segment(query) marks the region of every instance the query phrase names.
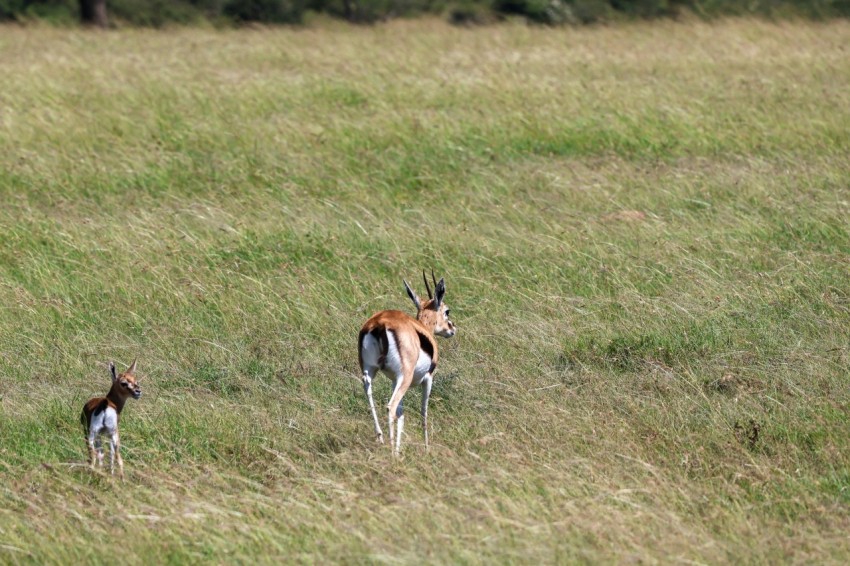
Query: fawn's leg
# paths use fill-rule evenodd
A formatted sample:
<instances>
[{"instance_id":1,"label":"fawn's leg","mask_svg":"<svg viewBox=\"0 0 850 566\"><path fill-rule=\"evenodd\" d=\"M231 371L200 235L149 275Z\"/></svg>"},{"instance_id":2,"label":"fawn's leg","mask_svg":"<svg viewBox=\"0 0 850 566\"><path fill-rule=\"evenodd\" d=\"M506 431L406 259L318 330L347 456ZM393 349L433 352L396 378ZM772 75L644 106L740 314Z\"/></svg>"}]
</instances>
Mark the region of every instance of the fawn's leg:
<instances>
[{"instance_id":1,"label":"fawn's leg","mask_svg":"<svg viewBox=\"0 0 850 566\"><path fill-rule=\"evenodd\" d=\"M110 471L114 476L114 462L117 457L119 471L119 477L123 480L124 476L123 469L123 461L120 454L120 441L118 432L116 431L111 435L110 450L111 448L110 459L111 467Z\"/></svg>"}]
</instances>

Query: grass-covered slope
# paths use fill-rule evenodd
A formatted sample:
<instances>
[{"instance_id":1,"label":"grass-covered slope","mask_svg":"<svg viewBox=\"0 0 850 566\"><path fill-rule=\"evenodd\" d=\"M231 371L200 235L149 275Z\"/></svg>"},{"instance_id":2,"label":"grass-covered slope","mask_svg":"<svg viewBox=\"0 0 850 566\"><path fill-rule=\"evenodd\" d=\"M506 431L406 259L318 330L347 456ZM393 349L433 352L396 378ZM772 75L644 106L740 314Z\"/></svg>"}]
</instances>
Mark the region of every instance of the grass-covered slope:
<instances>
[{"instance_id":1,"label":"grass-covered slope","mask_svg":"<svg viewBox=\"0 0 850 566\"><path fill-rule=\"evenodd\" d=\"M398 22L373 28L89 33L66 30L5 28L0 41L0 561L16 563L107 563L117 551L126 563L333 561L346 563L648 561L845 562L848 558L850 299L850 24L781 24L729 21L718 25L662 23L564 31L510 26L469 31L427 22ZM417 415L418 391L410 392L404 457L394 462L387 446L376 446L357 373L356 335L365 318L384 307L412 310L400 281L430 267L445 278L458 336L442 345L431 409L433 451L425 455ZM126 483L87 470L78 414L85 400L108 390L107 360L128 363L137 355L145 396L127 406L122 422ZM385 403L389 381L381 377L376 392Z\"/></svg>"}]
</instances>

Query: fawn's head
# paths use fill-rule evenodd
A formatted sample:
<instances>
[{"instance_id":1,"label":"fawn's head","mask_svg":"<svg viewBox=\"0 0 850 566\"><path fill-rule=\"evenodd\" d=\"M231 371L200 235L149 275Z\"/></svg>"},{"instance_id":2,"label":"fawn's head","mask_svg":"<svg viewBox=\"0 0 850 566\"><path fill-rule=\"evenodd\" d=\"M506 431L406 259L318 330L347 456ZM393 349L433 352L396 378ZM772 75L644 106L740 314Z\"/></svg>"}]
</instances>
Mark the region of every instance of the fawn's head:
<instances>
[{"instance_id":1,"label":"fawn's head","mask_svg":"<svg viewBox=\"0 0 850 566\"><path fill-rule=\"evenodd\" d=\"M136 377L135 373L137 361L135 359L125 372L117 374L114 362L109 362L109 368L113 384L113 388L117 388L122 397L131 396L135 399L139 399L142 393L139 383L141 379Z\"/></svg>"},{"instance_id":2,"label":"fawn's head","mask_svg":"<svg viewBox=\"0 0 850 566\"><path fill-rule=\"evenodd\" d=\"M430 300L422 302L406 281L403 280L407 292L417 309L417 314L416 318L435 334L447 338L454 336L456 332L456 327L449 317L450 310L443 300L446 290L444 279L442 278L437 283L432 270L432 280L434 284L434 291L433 296L424 271L423 272L423 279Z\"/></svg>"}]
</instances>

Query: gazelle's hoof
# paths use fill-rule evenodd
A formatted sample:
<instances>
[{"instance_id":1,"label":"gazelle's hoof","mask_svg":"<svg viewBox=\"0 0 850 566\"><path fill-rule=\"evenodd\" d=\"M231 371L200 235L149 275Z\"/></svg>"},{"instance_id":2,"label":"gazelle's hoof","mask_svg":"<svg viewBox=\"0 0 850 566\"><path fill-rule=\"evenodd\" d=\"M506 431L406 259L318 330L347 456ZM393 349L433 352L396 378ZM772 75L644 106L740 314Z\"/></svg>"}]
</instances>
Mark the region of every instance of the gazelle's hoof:
<instances>
[{"instance_id":1,"label":"gazelle's hoof","mask_svg":"<svg viewBox=\"0 0 850 566\"><path fill-rule=\"evenodd\" d=\"M384 444L384 439L382 434L378 434L376 437L376 441L381 444Z\"/></svg>"}]
</instances>

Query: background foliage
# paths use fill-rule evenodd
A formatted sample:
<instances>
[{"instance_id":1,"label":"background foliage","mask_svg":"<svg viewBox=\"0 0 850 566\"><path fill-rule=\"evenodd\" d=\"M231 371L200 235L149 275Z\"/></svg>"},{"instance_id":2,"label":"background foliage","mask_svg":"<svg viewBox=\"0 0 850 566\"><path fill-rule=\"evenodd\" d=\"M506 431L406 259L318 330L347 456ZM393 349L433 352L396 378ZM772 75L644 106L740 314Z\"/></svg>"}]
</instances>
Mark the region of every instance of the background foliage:
<instances>
[{"instance_id":1,"label":"background foliage","mask_svg":"<svg viewBox=\"0 0 850 566\"><path fill-rule=\"evenodd\" d=\"M436 14L445 16L454 23L487 23L504 17L519 16L533 22L547 24L581 24L630 19L649 19L693 14L705 18L725 16L757 15L775 18L802 17L819 19L850 16L850 0L754 0L746 2L735 0L107 0L110 17L121 24L159 27L170 23L183 24L210 22L219 24L252 22L297 24L302 22L307 12L321 13L362 23L398 17L408 17L423 14ZM0 0L0 19L24 21L36 19L67 23L77 21L79 8L75 0Z\"/></svg>"}]
</instances>

